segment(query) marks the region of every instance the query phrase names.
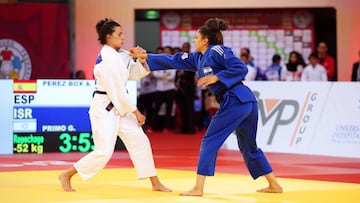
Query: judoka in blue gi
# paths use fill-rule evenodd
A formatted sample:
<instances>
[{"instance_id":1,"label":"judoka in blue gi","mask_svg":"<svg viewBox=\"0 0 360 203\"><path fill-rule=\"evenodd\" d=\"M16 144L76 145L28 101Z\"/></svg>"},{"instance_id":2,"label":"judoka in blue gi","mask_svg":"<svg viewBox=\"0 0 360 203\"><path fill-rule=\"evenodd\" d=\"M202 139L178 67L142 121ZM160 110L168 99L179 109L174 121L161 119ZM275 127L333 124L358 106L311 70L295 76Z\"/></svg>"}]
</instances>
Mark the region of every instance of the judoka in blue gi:
<instances>
[{"instance_id":1,"label":"judoka in blue gi","mask_svg":"<svg viewBox=\"0 0 360 203\"><path fill-rule=\"evenodd\" d=\"M198 164L196 184L191 190L182 193L179 195L188 196L202 196L206 177L214 175L216 160L218 151L230 134L235 131L238 141L238 145L251 176L255 179L261 176L265 176L269 184L268 187L258 190L258 192L281 193L282 189L272 171L272 169L263 152L257 147L256 140L258 113L257 101L251 90L241 83L248 71L246 65L237 57L233 53L229 47L223 46L223 42L221 30L226 30L227 26L223 20L214 18L208 20L205 25L199 28L194 39L195 48L197 52L191 54L183 53L179 53L174 55L156 54L147 54L139 48L130 50L132 56L147 60L151 71L167 69L178 69L196 71L199 77L198 86L207 86L215 94L220 105L219 109L213 117L202 140Z\"/></svg>"}]
</instances>

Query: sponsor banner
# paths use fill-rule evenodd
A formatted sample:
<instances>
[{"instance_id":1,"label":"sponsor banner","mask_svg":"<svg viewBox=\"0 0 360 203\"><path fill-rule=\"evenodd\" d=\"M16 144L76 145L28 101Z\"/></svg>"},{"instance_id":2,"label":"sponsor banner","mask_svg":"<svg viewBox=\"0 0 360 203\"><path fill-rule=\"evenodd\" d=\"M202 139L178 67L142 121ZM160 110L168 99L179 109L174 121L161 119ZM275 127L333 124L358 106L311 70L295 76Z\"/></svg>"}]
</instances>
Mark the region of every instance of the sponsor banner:
<instances>
[{"instance_id":1,"label":"sponsor banner","mask_svg":"<svg viewBox=\"0 0 360 203\"><path fill-rule=\"evenodd\" d=\"M352 82L337 82L332 84L331 90L329 95L316 132L316 135L309 146L309 153L313 154L352 157L360 157L360 90L360 83Z\"/></svg>"},{"instance_id":2,"label":"sponsor banner","mask_svg":"<svg viewBox=\"0 0 360 203\"><path fill-rule=\"evenodd\" d=\"M258 100L259 115L258 126L257 143L264 151L271 152L304 153L314 137L319 120L330 89L331 83L317 82L291 82L287 83L283 82L263 82L258 81L254 82L245 82L252 89ZM234 149L238 149L237 142L231 141L224 144L224 148ZM237 139L233 137L232 139Z\"/></svg>"},{"instance_id":3,"label":"sponsor banner","mask_svg":"<svg viewBox=\"0 0 360 203\"><path fill-rule=\"evenodd\" d=\"M345 157L360 157L360 117L360 83L342 82L337 82L333 83L327 82L291 82L287 83L283 82L245 82L253 91L257 97L259 109L259 115L257 141L259 147L266 152L278 152L289 153L310 154ZM238 150L236 137L233 133L224 143L223 148L228 149Z\"/></svg>"}]
</instances>

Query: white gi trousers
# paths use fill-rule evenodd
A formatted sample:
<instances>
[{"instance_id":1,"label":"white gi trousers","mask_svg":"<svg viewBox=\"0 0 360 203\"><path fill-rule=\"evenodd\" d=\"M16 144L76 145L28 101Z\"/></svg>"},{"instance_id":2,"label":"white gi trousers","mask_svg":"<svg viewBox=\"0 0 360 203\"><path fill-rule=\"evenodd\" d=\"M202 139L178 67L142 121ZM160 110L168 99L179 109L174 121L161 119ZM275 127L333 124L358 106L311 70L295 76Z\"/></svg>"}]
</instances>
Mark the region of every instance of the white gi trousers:
<instances>
[{"instance_id":1,"label":"white gi trousers","mask_svg":"<svg viewBox=\"0 0 360 203\"><path fill-rule=\"evenodd\" d=\"M151 146L148 138L144 132L141 126L139 126L136 117L133 113L128 113L123 116L118 115L114 107L110 112L105 109L110 102L110 101L107 95L95 94L91 104L89 112L93 135L94 145L95 146L94 150L75 163L74 166L82 179L86 180L92 177L105 167L112 156L115 147L117 136L119 136L123 142L127 150L135 168L139 179L156 176L156 171L152 154Z\"/></svg>"}]
</instances>

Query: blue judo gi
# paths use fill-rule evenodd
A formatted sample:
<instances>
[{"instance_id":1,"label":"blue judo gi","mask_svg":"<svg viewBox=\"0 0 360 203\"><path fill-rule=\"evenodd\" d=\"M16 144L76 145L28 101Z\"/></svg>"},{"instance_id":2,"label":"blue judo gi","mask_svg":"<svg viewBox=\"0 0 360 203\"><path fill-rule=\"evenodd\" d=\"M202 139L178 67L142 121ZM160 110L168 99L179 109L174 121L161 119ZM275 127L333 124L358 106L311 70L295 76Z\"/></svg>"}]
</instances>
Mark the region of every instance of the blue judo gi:
<instances>
[{"instance_id":1,"label":"blue judo gi","mask_svg":"<svg viewBox=\"0 0 360 203\"><path fill-rule=\"evenodd\" d=\"M158 54L148 54L148 63L151 71L167 69L176 69L196 71L199 77L203 77L210 74L214 74L220 79L216 84L209 85L209 89L216 95L220 102L220 107L212 119L202 140L199 157L197 174L208 176L214 176L217 154L219 149L231 133L235 131L238 141L238 145L251 176L255 179L261 176L272 172L272 169L261 149L257 147L256 140L258 113L257 101L251 90L246 86L241 83L248 71L246 66L239 58L235 56L230 48L222 45L210 45L204 55L199 52L190 54L181 52L174 55Z\"/></svg>"}]
</instances>

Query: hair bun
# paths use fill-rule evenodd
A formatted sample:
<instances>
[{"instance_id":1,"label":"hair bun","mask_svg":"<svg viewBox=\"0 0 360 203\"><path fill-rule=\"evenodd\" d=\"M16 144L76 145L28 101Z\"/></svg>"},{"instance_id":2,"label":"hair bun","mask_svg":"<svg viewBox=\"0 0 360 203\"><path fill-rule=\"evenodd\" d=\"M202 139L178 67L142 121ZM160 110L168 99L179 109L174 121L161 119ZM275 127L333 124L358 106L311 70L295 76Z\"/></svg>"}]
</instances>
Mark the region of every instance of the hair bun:
<instances>
[{"instance_id":1,"label":"hair bun","mask_svg":"<svg viewBox=\"0 0 360 203\"><path fill-rule=\"evenodd\" d=\"M97 22L96 26L96 30L98 34L102 31L101 30L104 26L105 25L112 20L107 18L106 18L104 19L103 19Z\"/></svg>"},{"instance_id":2,"label":"hair bun","mask_svg":"<svg viewBox=\"0 0 360 203\"><path fill-rule=\"evenodd\" d=\"M216 32L223 30L226 30L228 27L226 23L221 19L217 18L210 18L212 19L208 19L205 24L208 28L210 30Z\"/></svg>"}]
</instances>

